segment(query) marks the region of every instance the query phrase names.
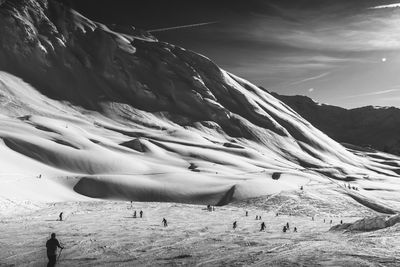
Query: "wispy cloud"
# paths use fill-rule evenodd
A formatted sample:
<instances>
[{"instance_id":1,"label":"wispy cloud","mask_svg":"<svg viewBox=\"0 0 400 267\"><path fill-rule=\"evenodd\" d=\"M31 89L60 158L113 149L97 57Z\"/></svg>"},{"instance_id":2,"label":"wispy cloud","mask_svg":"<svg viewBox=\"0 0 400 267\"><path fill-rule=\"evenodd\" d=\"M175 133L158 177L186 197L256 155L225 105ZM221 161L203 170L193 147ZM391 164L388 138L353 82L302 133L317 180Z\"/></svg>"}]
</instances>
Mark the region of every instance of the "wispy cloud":
<instances>
[{"instance_id":1,"label":"wispy cloud","mask_svg":"<svg viewBox=\"0 0 400 267\"><path fill-rule=\"evenodd\" d=\"M303 83L310 81L319 79L324 77L330 74L330 72L327 72L323 73L319 75L311 77L298 81L290 83L289 85L295 85Z\"/></svg>"},{"instance_id":2,"label":"wispy cloud","mask_svg":"<svg viewBox=\"0 0 400 267\"><path fill-rule=\"evenodd\" d=\"M174 30L178 29L187 28L197 27L209 25L218 23L218 21L213 21L211 22L200 23L194 24L184 25L172 27L162 28L150 30L147 31L150 32L152 32L150 33L165 31Z\"/></svg>"},{"instance_id":3,"label":"wispy cloud","mask_svg":"<svg viewBox=\"0 0 400 267\"><path fill-rule=\"evenodd\" d=\"M315 94L319 101L350 107L372 104L381 105L385 103L380 99L400 96L400 77L396 70L400 63L400 40L399 36L400 14L396 8L400 6L400 0L340 0L336 1L284 0L253 0L259 3L274 3L278 9L268 8L268 12L253 10L246 16L218 17L219 23L213 25L209 22L198 24L185 25L155 30L156 31L166 31L165 35L176 35L177 44L183 44L182 37L190 44L188 48L205 54L222 67L255 83L285 94ZM173 30L189 27L189 31L175 31ZM204 19L204 21L211 21L215 19Z\"/></svg>"},{"instance_id":4,"label":"wispy cloud","mask_svg":"<svg viewBox=\"0 0 400 267\"><path fill-rule=\"evenodd\" d=\"M376 9L391 8L398 8L400 7L400 3L394 3L396 4L382 5L381 5L369 8L370 9Z\"/></svg>"},{"instance_id":5,"label":"wispy cloud","mask_svg":"<svg viewBox=\"0 0 400 267\"><path fill-rule=\"evenodd\" d=\"M347 96L346 96L341 99L346 99L359 97L370 96L382 95L394 92L396 92L400 91L400 88L393 88L395 89L391 89L385 90L372 92L360 94Z\"/></svg>"}]
</instances>

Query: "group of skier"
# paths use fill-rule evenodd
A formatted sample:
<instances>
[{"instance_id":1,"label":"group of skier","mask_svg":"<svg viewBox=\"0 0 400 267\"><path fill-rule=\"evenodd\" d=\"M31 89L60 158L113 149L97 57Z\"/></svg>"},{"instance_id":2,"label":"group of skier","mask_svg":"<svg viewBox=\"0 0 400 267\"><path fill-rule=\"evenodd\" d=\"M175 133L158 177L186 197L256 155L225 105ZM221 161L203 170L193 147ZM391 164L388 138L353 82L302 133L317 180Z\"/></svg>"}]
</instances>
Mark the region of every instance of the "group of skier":
<instances>
[{"instance_id":1,"label":"group of skier","mask_svg":"<svg viewBox=\"0 0 400 267\"><path fill-rule=\"evenodd\" d=\"M143 218L143 212L141 209L139 213L140 218ZM133 218L137 218L137 214L136 209L133 214Z\"/></svg>"},{"instance_id":2,"label":"group of skier","mask_svg":"<svg viewBox=\"0 0 400 267\"><path fill-rule=\"evenodd\" d=\"M47 266L55 266L57 260L57 248L61 249L58 255L58 259L60 257L62 249L64 248L55 237L56 237L55 233L51 233L51 238L46 242L47 252L48 259L49 261ZM285 233L291 229L288 221L283 227L282 230ZM162 225L167 228L168 225L167 218L162 218ZM260 231L265 231L266 227L265 221L260 224ZM216 209L210 205L208 205L207 208L208 211L213 211ZM233 225L233 229L236 229L238 226L238 222L234 220ZM63 211L59 215L59 221L63 221ZM143 211L140 209L139 214L140 218L143 218ZM256 220L261 220L261 216L256 214ZM133 218L137 217L136 209L133 214ZM249 216L249 212L245 210L245 216L247 217ZM297 227L293 227L293 232L297 232ZM279 213L276 213L276 216L279 216ZM330 220L330 224L332 224L332 220ZM342 224L343 222L341 219L340 223ZM312 217L313 222L315 217ZM131 209L132 207L132 201L131 203ZM325 224L325 218L324 221Z\"/></svg>"},{"instance_id":3,"label":"group of skier","mask_svg":"<svg viewBox=\"0 0 400 267\"><path fill-rule=\"evenodd\" d=\"M348 185L344 184L344 187L352 190L359 191L358 187L354 186L353 186L349 184Z\"/></svg>"},{"instance_id":4,"label":"group of skier","mask_svg":"<svg viewBox=\"0 0 400 267\"><path fill-rule=\"evenodd\" d=\"M266 227L266 226L265 222L262 222L260 227L260 231L265 231ZM283 228L283 232L287 232L289 229L289 224L287 221L287 223ZM232 226L234 230L238 227L238 225L237 221L234 221ZM260 215L256 215L256 220L261 220L261 216ZM245 211L245 216L248 217L249 213L248 211ZM293 232L297 232L297 227L294 227L293 230ZM276 213L276 217L277 216L280 214Z\"/></svg>"}]
</instances>

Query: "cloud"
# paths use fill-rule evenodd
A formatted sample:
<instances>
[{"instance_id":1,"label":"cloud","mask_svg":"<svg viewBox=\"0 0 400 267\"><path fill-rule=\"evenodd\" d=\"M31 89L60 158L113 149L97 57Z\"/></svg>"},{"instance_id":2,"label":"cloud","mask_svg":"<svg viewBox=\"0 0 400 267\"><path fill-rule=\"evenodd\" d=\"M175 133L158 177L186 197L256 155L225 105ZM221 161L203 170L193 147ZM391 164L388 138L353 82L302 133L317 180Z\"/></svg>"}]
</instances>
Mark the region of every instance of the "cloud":
<instances>
[{"instance_id":1,"label":"cloud","mask_svg":"<svg viewBox=\"0 0 400 267\"><path fill-rule=\"evenodd\" d=\"M381 5L368 8L370 9L376 9L391 8L398 8L400 7L400 3L393 3L395 4L383 5Z\"/></svg>"},{"instance_id":2,"label":"cloud","mask_svg":"<svg viewBox=\"0 0 400 267\"><path fill-rule=\"evenodd\" d=\"M310 81L319 79L324 77L330 74L330 72L327 72L323 73L319 75L311 77L298 81L288 84L290 85L294 85L299 84ZM310 91L310 92L314 90L312 87L309 91Z\"/></svg>"},{"instance_id":3,"label":"cloud","mask_svg":"<svg viewBox=\"0 0 400 267\"><path fill-rule=\"evenodd\" d=\"M218 23L218 21L213 21L211 22L200 23L194 24L184 25L172 27L162 28L158 29L148 30L148 32L152 32L150 33L165 31L174 30L178 29L187 28L197 27L209 25Z\"/></svg>"},{"instance_id":4,"label":"cloud","mask_svg":"<svg viewBox=\"0 0 400 267\"><path fill-rule=\"evenodd\" d=\"M249 20L249 27L242 25L232 28L238 35L244 37L248 40L263 41L267 40L294 48L305 49L317 51L335 51L342 52L400 49L400 40L398 37L398 31L400 23L400 16L398 13L386 12L371 12L371 10L362 9L353 13L349 11L337 12L331 12L329 14L300 10L297 15L299 22L294 23L293 21L286 20L281 17L274 17L268 16L256 18Z\"/></svg>"},{"instance_id":5,"label":"cloud","mask_svg":"<svg viewBox=\"0 0 400 267\"><path fill-rule=\"evenodd\" d=\"M343 97L342 99L356 98L357 97L372 96L381 95L400 91L400 88L396 88L392 89L384 90L372 92L360 94L348 96Z\"/></svg>"}]
</instances>

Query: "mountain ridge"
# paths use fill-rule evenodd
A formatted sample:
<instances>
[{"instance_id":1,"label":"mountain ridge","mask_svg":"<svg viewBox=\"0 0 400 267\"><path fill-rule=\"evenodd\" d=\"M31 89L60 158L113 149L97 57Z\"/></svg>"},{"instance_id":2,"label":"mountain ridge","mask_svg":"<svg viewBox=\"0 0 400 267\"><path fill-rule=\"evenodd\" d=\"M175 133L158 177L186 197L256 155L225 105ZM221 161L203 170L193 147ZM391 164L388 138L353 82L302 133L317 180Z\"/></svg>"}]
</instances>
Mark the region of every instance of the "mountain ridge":
<instances>
[{"instance_id":1,"label":"mountain ridge","mask_svg":"<svg viewBox=\"0 0 400 267\"><path fill-rule=\"evenodd\" d=\"M380 107L370 106L348 109L330 105L318 103L306 96L286 96L275 93L271 94L287 104L303 117L309 121L316 127L338 142L351 144L365 147L369 147L389 153L400 155L400 128L397 126L400 125L400 109L393 107Z\"/></svg>"}]
</instances>

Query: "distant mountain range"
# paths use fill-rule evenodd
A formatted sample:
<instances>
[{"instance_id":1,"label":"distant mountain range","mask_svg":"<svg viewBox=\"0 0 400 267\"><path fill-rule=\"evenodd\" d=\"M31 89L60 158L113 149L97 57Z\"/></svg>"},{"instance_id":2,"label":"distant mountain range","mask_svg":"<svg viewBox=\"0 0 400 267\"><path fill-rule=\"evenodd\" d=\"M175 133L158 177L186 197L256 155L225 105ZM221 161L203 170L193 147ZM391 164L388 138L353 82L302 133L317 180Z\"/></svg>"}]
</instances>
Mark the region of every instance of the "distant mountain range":
<instances>
[{"instance_id":1,"label":"distant mountain range","mask_svg":"<svg viewBox=\"0 0 400 267\"><path fill-rule=\"evenodd\" d=\"M287 96L274 93L271 94L285 103L316 127L338 142L344 143L348 143L364 147L368 147L394 154L400 155L400 109L393 107L379 107L369 106L352 109L347 109L335 106L317 103L310 98L305 96Z\"/></svg>"}]
</instances>

